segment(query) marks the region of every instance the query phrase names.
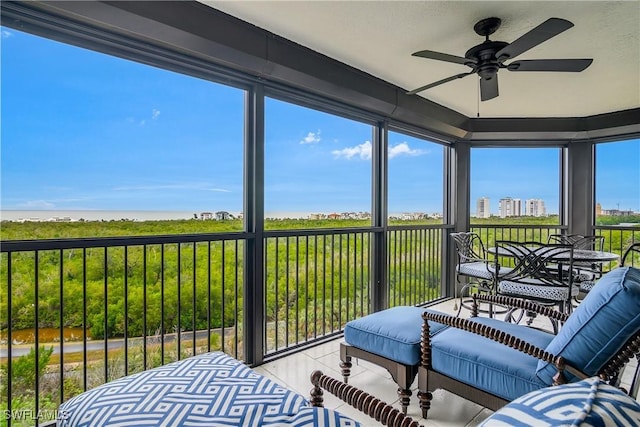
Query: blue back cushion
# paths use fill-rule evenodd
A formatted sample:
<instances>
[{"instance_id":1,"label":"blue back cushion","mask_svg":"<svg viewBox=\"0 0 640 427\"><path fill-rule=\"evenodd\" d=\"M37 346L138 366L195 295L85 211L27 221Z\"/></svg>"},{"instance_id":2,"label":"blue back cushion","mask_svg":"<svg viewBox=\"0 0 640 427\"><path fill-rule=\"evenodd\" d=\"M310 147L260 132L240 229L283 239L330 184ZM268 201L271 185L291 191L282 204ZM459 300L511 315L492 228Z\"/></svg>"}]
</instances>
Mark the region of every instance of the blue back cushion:
<instances>
[{"instance_id":1,"label":"blue back cushion","mask_svg":"<svg viewBox=\"0 0 640 427\"><path fill-rule=\"evenodd\" d=\"M626 342L636 332L640 329L640 270L632 267L620 267L604 275L587 295L571 315L558 334L547 346L546 351L563 358L571 365L591 376L596 375L603 366ZM538 361L537 377L547 384L552 384L553 377L557 371L553 364Z\"/></svg>"}]
</instances>

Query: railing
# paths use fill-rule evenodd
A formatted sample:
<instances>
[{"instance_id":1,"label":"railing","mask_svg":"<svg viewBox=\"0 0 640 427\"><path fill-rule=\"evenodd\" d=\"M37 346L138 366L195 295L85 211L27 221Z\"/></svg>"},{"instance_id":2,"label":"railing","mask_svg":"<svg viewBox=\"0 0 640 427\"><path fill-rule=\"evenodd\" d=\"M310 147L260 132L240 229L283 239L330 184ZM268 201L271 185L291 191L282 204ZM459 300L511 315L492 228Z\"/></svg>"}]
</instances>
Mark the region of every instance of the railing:
<instances>
[{"instance_id":1,"label":"railing","mask_svg":"<svg viewBox=\"0 0 640 427\"><path fill-rule=\"evenodd\" d=\"M242 358L242 274L244 235L238 233L234 235L188 235L122 238L79 239L3 242L0 263L0 324L2 331L0 354L4 361L0 374L2 405L10 414L23 409L46 416L35 418L35 422L44 421L59 404L75 394L116 378L206 351L220 350Z\"/></svg>"},{"instance_id":2,"label":"railing","mask_svg":"<svg viewBox=\"0 0 640 427\"><path fill-rule=\"evenodd\" d=\"M500 240L517 241L521 242L528 241L547 242L549 234L561 234L566 227L555 225L484 225L472 224L469 230L478 234L486 248L494 246L496 240Z\"/></svg>"},{"instance_id":3,"label":"railing","mask_svg":"<svg viewBox=\"0 0 640 427\"><path fill-rule=\"evenodd\" d=\"M636 226L616 226L594 226L594 233L605 237L604 244L604 250L615 253L622 256L627 248L632 244L636 242L640 242L640 227ZM638 267L640 266L640 257L636 255L629 257L626 261L626 265ZM617 262L612 263L612 266L617 264Z\"/></svg>"},{"instance_id":4,"label":"railing","mask_svg":"<svg viewBox=\"0 0 640 427\"><path fill-rule=\"evenodd\" d=\"M266 290L265 339L265 355L341 332L347 321L369 314L370 300L370 250L371 232L364 230L316 230L305 232L269 232L265 240L265 257L264 261Z\"/></svg>"},{"instance_id":5,"label":"railing","mask_svg":"<svg viewBox=\"0 0 640 427\"><path fill-rule=\"evenodd\" d=\"M45 415L24 425L46 421L60 403L81 392L113 379L207 351L221 350L242 360L244 353L245 246L252 236L248 233L210 234L109 238L8 241L2 243L0 258L0 409L13 413L22 409ZM442 245L446 226L397 227L386 231L387 259L372 252L374 234L385 231L369 229L265 231L263 266L264 281L264 356L271 355L341 333L346 322L369 313L372 306L372 272L376 263L385 263L389 305L427 303L442 296ZM17 420L0 420L0 425L23 425Z\"/></svg>"},{"instance_id":6,"label":"railing","mask_svg":"<svg viewBox=\"0 0 640 427\"><path fill-rule=\"evenodd\" d=\"M317 339L341 333L346 322L370 313L372 269L376 255L372 253L372 240L374 232L366 229L348 229L344 230L327 230L267 232L265 242L265 274L267 310L265 318L265 354L273 353ZM401 305L421 305L441 297L442 245L442 236L445 229L441 226L417 226L413 227L394 227L387 232L387 259L382 261L387 263L388 301L390 306Z\"/></svg>"},{"instance_id":7,"label":"railing","mask_svg":"<svg viewBox=\"0 0 640 427\"><path fill-rule=\"evenodd\" d=\"M401 227L390 227L388 234L388 262L388 296L389 306L408 305L421 305L439 298L443 296L442 282L443 258L442 252L444 236L448 236L446 228L440 226L418 227Z\"/></svg>"}]
</instances>

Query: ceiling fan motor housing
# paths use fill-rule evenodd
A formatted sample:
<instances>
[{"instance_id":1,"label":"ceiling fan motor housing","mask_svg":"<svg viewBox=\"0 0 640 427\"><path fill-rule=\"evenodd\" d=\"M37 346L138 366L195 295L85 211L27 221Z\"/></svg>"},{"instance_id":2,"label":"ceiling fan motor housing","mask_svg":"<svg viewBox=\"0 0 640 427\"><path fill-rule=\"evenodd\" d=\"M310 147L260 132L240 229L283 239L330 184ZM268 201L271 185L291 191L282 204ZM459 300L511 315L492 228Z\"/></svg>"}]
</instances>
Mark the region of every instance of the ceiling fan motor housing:
<instances>
[{"instance_id":1,"label":"ceiling fan motor housing","mask_svg":"<svg viewBox=\"0 0 640 427\"><path fill-rule=\"evenodd\" d=\"M500 67L500 63L496 57L496 53L508 45L508 43L500 41L492 41L488 40L478 45L473 47L466 52L465 57L466 58L474 61L477 72L482 78L491 79L498 71Z\"/></svg>"}]
</instances>

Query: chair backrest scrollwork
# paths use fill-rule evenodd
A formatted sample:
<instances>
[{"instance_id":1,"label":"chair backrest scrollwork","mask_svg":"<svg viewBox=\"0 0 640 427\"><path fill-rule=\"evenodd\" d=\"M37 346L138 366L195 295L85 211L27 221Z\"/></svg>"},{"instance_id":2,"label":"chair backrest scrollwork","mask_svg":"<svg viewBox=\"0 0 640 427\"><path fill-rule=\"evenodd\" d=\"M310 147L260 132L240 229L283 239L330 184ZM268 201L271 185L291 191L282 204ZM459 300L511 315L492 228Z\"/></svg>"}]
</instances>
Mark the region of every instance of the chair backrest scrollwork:
<instances>
[{"instance_id":1,"label":"chair backrest scrollwork","mask_svg":"<svg viewBox=\"0 0 640 427\"><path fill-rule=\"evenodd\" d=\"M573 274L569 274L573 269L573 246L564 244L544 244L537 242L496 241L496 257L508 257L513 259L514 266L512 270L499 275L501 280L505 280L513 282L521 282L529 284L537 284L548 286L571 286L573 282ZM499 268L497 262L495 267Z\"/></svg>"},{"instance_id":2,"label":"chair backrest scrollwork","mask_svg":"<svg viewBox=\"0 0 640 427\"><path fill-rule=\"evenodd\" d=\"M621 266L634 265L633 261L634 255L640 255L640 242L635 242L630 245L625 251L621 260Z\"/></svg>"},{"instance_id":3,"label":"chair backrest scrollwork","mask_svg":"<svg viewBox=\"0 0 640 427\"><path fill-rule=\"evenodd\" d=\"M458 232L450 234L455 243L459 264L480 261L486 261L486 253L484 245L479 235L473 232Z\"/></svg>"}]
</instances>

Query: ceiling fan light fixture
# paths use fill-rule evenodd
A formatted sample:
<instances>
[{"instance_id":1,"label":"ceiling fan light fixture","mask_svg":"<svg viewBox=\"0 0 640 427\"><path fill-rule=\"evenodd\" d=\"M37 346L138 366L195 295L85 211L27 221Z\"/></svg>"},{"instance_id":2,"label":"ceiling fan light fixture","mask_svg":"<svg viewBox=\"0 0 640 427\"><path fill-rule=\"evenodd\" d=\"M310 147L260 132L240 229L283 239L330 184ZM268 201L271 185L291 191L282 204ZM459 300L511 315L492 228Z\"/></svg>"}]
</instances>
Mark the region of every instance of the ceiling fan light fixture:
<instances>
[{"instance_id":1,"label":"ceiling fan light fixture","mask_svg":"<svg viewBox=\"0 0 640 427\"><path fill-rule=\"evenodd\" d=\"M465 65L473 69L469 72L460 74L434 82L406 93L414 94L465 76L477 73L481 78L482 101L498 97L497 74L500 68L505 68L509 71L541 71L564 72L581 72L591 64L592 59L545 59L516 61L509 64L503 64L507 60L512 59L551 38L572 27L574 23L560 18L550 18L511 43L490 40L489 35L493 34L500 26L501 18L492 17L478 21L474 26L474 31L479 35L485 37L485 41L467 50L464 58L458 56L427 50L420 51L412 54L414 56ZM490 85L486 83L482 89L482 83L492 81Z\"/></svg>"}]
</instances>

